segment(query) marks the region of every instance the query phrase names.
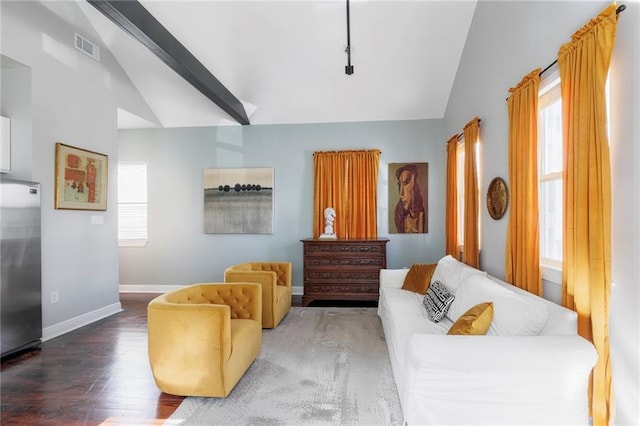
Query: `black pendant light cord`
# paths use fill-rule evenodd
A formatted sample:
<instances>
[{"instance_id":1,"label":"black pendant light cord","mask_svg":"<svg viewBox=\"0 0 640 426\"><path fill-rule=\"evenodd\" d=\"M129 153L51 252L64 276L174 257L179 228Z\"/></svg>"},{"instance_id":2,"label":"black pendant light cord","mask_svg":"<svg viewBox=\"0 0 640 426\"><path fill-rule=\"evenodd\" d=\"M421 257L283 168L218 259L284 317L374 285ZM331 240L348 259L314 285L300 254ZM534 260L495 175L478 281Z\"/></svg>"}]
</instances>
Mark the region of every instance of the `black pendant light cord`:
<instances>
[{"instance_id":1,"label":"black pendant light cord","mask_svg":"<svg viewBox=\"0 0 640 426\"><path fill-rule=\"evenodd\" d=\"M348 75L352 75L354 71L354 67L351 64L351 57L350 34L350 13L349 0L346 0L346 5L347 27L347 46L345 50L347 54L348 63L345 67L345 73Z\"/></svg>"}]
</instances>

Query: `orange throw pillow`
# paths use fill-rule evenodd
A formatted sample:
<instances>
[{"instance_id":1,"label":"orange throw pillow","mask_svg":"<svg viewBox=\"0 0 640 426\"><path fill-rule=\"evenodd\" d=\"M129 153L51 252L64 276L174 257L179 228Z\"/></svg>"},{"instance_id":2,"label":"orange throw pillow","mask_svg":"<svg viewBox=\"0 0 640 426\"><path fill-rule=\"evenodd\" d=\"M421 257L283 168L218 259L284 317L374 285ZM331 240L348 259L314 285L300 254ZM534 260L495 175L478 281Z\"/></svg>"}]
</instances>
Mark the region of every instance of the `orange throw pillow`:
<instances>
[{"instance_id":1,"label":"orange throw pillow","mask_svg":"<svg viewBox=\"0 0 640 426\"><path fill-rule=\"evenodd\" d=\"M407 274L404 281L402 289L415 292L421 294L425 294L430 284L432 276L437 264L413 264Z\"/></svg>"},{"instance_id":2,"label":"orange throw pillow","mask_svg":"<svg viewBox=\"0 0 640 426\"><path fill-rule=\"evenodd\" d=\"M476 305L468 310L452 325L447 334L450 335L485 335L489 329L493 318L493 302L486 302Z\"/></svg>"}]
</instances>

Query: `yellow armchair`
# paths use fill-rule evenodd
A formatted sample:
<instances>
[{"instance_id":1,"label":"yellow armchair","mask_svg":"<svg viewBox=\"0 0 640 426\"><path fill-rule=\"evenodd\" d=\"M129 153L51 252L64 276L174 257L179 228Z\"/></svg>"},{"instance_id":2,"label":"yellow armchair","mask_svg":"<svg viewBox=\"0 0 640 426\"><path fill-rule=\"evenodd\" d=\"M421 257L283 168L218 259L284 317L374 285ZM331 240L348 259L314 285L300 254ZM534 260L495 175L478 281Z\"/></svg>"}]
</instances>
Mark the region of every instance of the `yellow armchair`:
<instances>
[{"instance_id":1,"label":"yellow armchair","mask_svg":"<svg viewBox=\"0 0 640 426\"><path fill-rule=\"evenodd\" d=\"M292 298L292 285L291 278L292 264L289 262L248 262L230 266L225 270L224 277L224 282L253 282L261 284L262 288L262 327L274 329L289 311L291 306Z\"/></svg>"},{"instance_id":2,"label":"yellow armchair","mask_svg":"<svg viewBox=\"0 0 640 426\"><path fill-rule=\"evenodd\" d=\"M262 333L261 318L262 294L260 285L253 283L202 283L185 287L156 297L148 304L148 353L154 379L159 389L166 393L180 396L226 397L251 365L260 352Z\"/></svg>"}]
</instances>

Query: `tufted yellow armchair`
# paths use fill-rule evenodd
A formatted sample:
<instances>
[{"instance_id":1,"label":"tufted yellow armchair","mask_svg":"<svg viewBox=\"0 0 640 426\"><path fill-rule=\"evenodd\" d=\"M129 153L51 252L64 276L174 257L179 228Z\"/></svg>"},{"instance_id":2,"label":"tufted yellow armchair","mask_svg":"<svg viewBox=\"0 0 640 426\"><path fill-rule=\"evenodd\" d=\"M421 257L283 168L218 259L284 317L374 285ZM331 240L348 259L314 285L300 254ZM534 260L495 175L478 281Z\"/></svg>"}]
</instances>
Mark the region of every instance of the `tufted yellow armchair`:
<instances>
[{"instance_id":1,"label":"tufted yellow armchair","mask_svg":"<svg viewBox=\"0 0 640 426\"><path fill-rule=\"evenodd\" d=\"M262 328L275 328L288 312L290 310L292 298L292 287L291 278L292 264L289 262L248 262L230 266L225 271L224 278L225 282L253 282L262 284Z\"/></svg>"},{"instance_id":2,"label":"tufted yellow armchair","mask_svg":"<svg viewBox=\"0 0 640 426\"><path fill-rule=\"evenodd\" d=\"M262 295L260 285L253 283L202 283L185 287L156 297L148 304L148 353L154 379L159 389L166 393L180 396L226 397L251 365L260 352L262 335L261 318Z\"/></svg>"}]
</instances>

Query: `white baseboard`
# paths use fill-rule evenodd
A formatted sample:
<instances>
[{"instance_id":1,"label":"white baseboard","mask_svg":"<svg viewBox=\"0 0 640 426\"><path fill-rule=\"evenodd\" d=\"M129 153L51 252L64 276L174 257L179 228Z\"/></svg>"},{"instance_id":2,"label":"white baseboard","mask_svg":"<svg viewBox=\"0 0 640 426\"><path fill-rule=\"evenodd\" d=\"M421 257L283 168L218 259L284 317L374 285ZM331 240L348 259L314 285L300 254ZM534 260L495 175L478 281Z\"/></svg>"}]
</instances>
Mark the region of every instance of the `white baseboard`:
<instances>
[{"instance_id":1,"label":"white baseboard","mask_svg":"<svg viewBox=\"0 0 640 426\"><path fill-rule=\"evenodd\" d=\"M185 286L175 285L119 285L119 293L164 293L182 288Z\"/></svg>"},{"instance_id":2,"label":"white baseboard","mask_svg":"<svg viewBox=\"0 0 640 426\"><path fill-rule=\"evenodd\" d=\"M164 293L182 288L184 286L172 285L119 285L119 291L122 293ZM292 295L303 295L303 286L292 286Z\"/></svg>"},{"instance_id":3,"label":"white baseboard","mask_svg":"<svg viewBox=\"0 0 640 426\"><path fill-rule=\"evenodd\" d=\"M70 319L46 328L42 329L42 342L46 341L67 333L122 311L121 304L122 303L118 302Z\"/></svg>"}]
</instances>

